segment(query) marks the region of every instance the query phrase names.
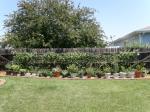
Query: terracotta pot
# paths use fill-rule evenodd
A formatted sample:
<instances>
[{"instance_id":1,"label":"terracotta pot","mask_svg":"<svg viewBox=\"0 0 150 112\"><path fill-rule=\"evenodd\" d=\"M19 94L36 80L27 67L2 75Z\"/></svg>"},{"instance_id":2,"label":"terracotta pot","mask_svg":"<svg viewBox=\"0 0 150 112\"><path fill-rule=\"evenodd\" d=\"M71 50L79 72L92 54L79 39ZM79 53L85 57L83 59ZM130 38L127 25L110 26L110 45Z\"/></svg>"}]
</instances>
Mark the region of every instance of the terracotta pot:
<instances>
[{"instance_id":1,"label":"terracotta pot","mask_svg":"<svg viewBox=\"0 0 150 112\"><path fill-rule=\"evenodd\" d=\"M87 78L91 78L92 75L91 74L87 74Z\"/></svg>"},{"instance_id":2,"label":"terracotta pot","mask_svg":"<svg viewBox=\"0 0 150 112\"><path fill-rule=\"evenodd\" d=\"M60 77L61 76L60 72L54 72L53 75L55 77Z\"/></svg>"},{"instance_id":3,"label":"terracotta pot","mask_svg":"<svg viewBox=\"0 0 150 112\"><path fill-rule=\"evenodd\" d=\"M138 70L136 70L135 73L135 78L139 78L142 77L142 72Z\"/></svg>"}]
</instances>

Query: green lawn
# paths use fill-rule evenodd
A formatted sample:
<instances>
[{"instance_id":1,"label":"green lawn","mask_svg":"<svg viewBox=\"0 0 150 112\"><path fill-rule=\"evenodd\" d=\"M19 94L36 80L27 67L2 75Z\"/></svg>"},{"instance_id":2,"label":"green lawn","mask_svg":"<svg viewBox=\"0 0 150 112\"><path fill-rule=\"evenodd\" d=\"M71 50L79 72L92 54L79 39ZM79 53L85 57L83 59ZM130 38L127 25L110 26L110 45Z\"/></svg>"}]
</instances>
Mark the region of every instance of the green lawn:
<instances>
[{"instance_id":1,"label":"green lawn","mask_svg":"<svg viewBox=\"0 0 150 112\"><path fill-rule=\"evenodd\" d=\"M150 80L44 80L40 79L20 78L12 78L6 77L7 83L0 87L0 112L150 112Z\"/></svg>"}]
</instances>

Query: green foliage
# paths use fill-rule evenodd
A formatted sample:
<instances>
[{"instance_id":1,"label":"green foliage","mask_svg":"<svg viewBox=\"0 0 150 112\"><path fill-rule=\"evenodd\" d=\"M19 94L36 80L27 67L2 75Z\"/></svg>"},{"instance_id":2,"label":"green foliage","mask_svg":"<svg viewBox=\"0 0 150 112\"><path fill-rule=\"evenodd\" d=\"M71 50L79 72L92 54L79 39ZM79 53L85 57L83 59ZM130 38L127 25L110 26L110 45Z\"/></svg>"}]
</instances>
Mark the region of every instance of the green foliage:
<instances>
[{"instance_id":1,"label":"green foliage","mask_svg":"<svg viewBox=\"0 0 150 112\"><path fill-rule=\"evenodd\" d=\"M9 63L5 65L5 68L9 70L10 70L12 65Z\"/></svg>"},{"instance_id":2,"label":"green foliage","mask_svg":"<svg viewBox=\"0 0 150 112\"><path fill-rule=\"evenodd\" d=\"M95 69L93 67L89 67L85 69L87 70L86 71L88 75L95 76Z\"/></svg>"},{"instance_id":3,"label":"green foliage","mask_svg":"<svg viewBox=\"0 0 150 112\"><path fill-rule=\"evenodd\" d=\"M11 66L11 70L16 71L14 72L19 72L19 71L21 67L19 65L13 64Z\"/></svg>"},{"instance_id":4,"label":"green foliage","mask_svg":"<svg viewBox=\"0 0 150 112\"><path fill-rule=\"evenodd\" d=\"M60 54L52 52L44 54L43 58L45 63L54 62L52 63L59 62L60 62L62 57L61 56Z\"/></svg>"},{"instance_id":5,"label":"green foliage","mask_svg":"<svg viewBox=\"0 0 150 112\"><path fill-rule=\"evenodd\" d=\"M97 46L102 47L104 46L104 40L103 42L104 33L102 29L96 20L94 16L95 10L91 9L87 7L79 7L81 6L76 7L72 1L72 0L21 0L18 4L18 10L13 12L7 16L7 18L5 22L5 26L8 30L7 35L6 33L7 43L8 43L14 47L19 48L17 47L30 48L63 48L84 47L93 47Z\"/></svg>"},{"instance_id":6,"label":"green foliage","mask_svg":"<svg viewBox=\"0 0 150 112\"><path fill-rule=\"evenodd\" d=\"M61 74L63 78L64 77L68 77L69 76L69 72L66 70L62 70Z\"/></svg>"},{"instance_id":7,"label":"green foliage","mask_svg":"<svg viewBox=\"0 0 150 112\"><path fill-rule=\"evenodd\" d=\"M122 53L118 54L118 57L121 63L125 63L126 64L132 62L134 59L135 61L135 57L138 55L134 52L120 52Z\"/></svg>"},{"instance_id":8,"label":"green foliage","mask_svg":"<svg viewBox=\"0 0 150 112\"><path fill-rule=\"evenodd\" d=\"M121 66L121 72L126 72L128 70L123 66Z\"/></svg>"},{"instance_id":9,"label":"green foliage","mask_svg":"<svg viewBox=\"0 0 150 112\"><path fill-rule=\"evenodd\" d=\"M112 69L111 68L109 65L106 65L106 67L105 65L103 69L104 73L110 73Z\"/></svg>"},{"instance_id":10,"label":"green foliage","mask_svg":"<svg viewBox=\"0 0 150 112\"><path fill-rule=\"evenodd\" d=\"M27 69L20 69L19 72L25 72L23 73L27 72Z\"/></svg>"},{"instance_id":11,"label":"green foliage","mask_svg":"<svg viewBox=\"0 0 150 112\"><path fill-rule=\"evenodd\" d=\"M77 64L79 66L84 66L86 64L90 63L91 61L92 58L93 60L92 55L90 55L87 53L76 52L72 52L70 53L65 53L63 54L63 58L61 58L65 60L62 60L66 63L71 64Z\"/></svg>"},{"instance_id":12,"label":"green foliage","mask_svg":"<svg viewBox=\"0 0 150 112\"><path fill-rule=\"evenodd\" d=\"M55 72L61 72L62 71L60 67L56 67L52 69L53 74Z\"/></svg>"},{"instance_id":13,"label":"green foliage","mask_svg":"<svg viewBox=\"0 0 150 112\"><path fill-rule=\"evenodd\" d=\"M78 73L79 69L78 66L74 65L76 64L72 64L68 66L67 69L69 73Z\"/></svg>"},{"instance_id":14,"label":"green foliage","mask_svg":"<svg viewBox=\"0 0 150 112\"><path fill-rule=\"evenodd\" d=\"M48 77L46 76L52 77L53 74L51 73L53 72L47 69L41 69L39 70L40 76Z\"/></svg>"},{"instance_id":15,"label":"green foliage","mask_svg":"<svg viewBox=\"0 0 150 112\"><path fill-rule=\"evenodd\" d=\"M17 64L27 66L34 58L33 59L33 54L29 53L19 53L15 55L13 59L13 62Z\"/></svg>"}]
</instances>

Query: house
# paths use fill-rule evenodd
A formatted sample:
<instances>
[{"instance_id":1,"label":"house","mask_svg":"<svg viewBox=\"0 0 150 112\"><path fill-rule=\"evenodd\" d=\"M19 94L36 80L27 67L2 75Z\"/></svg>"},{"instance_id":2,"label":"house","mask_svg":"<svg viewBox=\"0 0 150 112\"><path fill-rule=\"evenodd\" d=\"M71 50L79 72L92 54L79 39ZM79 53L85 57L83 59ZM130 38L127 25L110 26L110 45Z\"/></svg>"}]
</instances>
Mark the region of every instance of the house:
<instances>
[{"instance_id":1,"label":"house","mask_svg":"<svg viewBox=\"0 0 150 112\"><path fill-rule=\"evenodd\" d=\"M150 25L149 27L145 27L145 28L134 31L128 34L123 37L116 40L112 42L109 46L115 47L115 46L119 47L123 47L130 46L128 47L135 46L150 46Z\"/></svg>"}]
</instances>

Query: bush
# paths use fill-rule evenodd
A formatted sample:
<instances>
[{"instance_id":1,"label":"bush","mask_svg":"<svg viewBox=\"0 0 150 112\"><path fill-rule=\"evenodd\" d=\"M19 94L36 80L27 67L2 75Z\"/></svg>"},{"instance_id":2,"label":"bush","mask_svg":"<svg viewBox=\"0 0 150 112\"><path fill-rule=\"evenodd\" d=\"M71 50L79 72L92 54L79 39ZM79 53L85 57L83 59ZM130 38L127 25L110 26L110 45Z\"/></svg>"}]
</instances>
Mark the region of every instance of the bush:
<instances>
[{"instance_id":1,"label":"bush","mask_svg":"<svg viewBox=\"0 0 150 112\"><path fill-rule=\"evenodd\" d=\"M95 76L95 69L92 67L88 67L90 68L86 68L86 71L87 75L94 76Z\"/></svg>"},{"instance_id":2,"label":"bush","mask_svg":"<svg viewBox=\"0 0 150 112\"><path fill-rule=\"evenodd\" d=\"M11 66L11 70L13 70L15 72L19 72L19 71L21 67L20 65L12 64Z\"/></svg>"},{"instance_id":3,"label":"bush","mask_svg":"<svg viewBox=\"0 0 150 112\"><path fill-rule=\"evenodd\" d=\"M13 58L13 63L17 63L16 64L25 66L29 65L29 64L33 59L33 54L29 53L18 53L20 54L16 54Z\"/></svg>"},{"instance_id":4,"label":"bush","mask_svg":"<svg viewBox=\"0 0 150 112\"><path fill-rule=\"evenodd\" d=\"M67 69L69 73L78 73L79 69L78 66L74 65L76 64L72 64L68 66Z\"/></svg>"},{"instance_id":5,"label":"bush","mask_svg":"<svg viewBox=\"0 0 150 112\"><path fill-rule=\"evenodd\" d=\"M60 54L52 52L51 52L44 54L43 57L45 63L54 63L61 62L62 58L62 56Z\"/></svg>"}]
</instances>

